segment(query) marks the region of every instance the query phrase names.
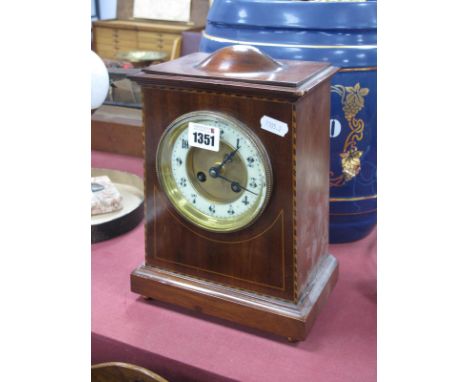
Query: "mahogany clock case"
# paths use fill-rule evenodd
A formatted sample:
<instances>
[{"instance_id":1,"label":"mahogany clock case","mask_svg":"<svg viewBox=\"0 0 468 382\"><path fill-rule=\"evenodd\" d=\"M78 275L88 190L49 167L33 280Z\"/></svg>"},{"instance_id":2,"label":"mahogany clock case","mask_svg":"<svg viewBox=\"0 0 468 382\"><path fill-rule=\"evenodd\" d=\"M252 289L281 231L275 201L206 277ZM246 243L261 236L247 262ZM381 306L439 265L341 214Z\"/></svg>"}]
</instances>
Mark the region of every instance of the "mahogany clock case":
<instances>
[{"instance_id":1,"label":"mahogany clock case","mask_svg":"<svg viewBox=\"0 0 468 382\"><path fill-rule=\"evenodd\" d=\"M337 279L338 265L334 257L328 254L328 190L329 148L328 121L330 102L330 78L337 70L327 64L291 61L269 63L261 53L245 49L237 52L231 47L210 55L197 53L166 63L151 67L132 78L142 86L144 103L145 187L145 234L146 250L145 265L134 271L131 278L131 290L140 294L295 339L304 339L322 303L326 299ZM254 224L243 230L227 233L208 232L186 221L177 213L160 186L156 172L156 150L161 137L168 125L183 114L203 110L224 114L241 122L256 134L267 150L274 175L274 185L268 206ZM260 128L260 120L265 115L288 124L289 132L283 137ZM229 73L222 72L223 63L229 62Z\"/></svg>"}]
</instances>

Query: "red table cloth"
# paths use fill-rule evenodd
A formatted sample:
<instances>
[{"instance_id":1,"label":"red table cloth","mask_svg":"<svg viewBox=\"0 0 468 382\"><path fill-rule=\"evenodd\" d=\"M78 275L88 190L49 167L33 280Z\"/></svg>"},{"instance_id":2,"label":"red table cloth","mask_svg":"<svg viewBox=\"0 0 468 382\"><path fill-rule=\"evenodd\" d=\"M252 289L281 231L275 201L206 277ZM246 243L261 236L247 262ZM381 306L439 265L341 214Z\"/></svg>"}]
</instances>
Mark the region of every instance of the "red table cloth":
<instances>
[{"instance_id":1,"label":"red table cloth","mask_svg":"<svg viewBox=\"0 0 468 382\"><path fill-rule=\"evenodd\" d=\"M337 257L340 264L339 280L327 303L320 313L307 339L303 342L289 343L284 339L270 335L154 301L148 301L130 291L130 273L144 261L144 226L143 221L137 228L117 238L92 245L92 363L115 361L128 362L145 367L172 381L257 381L367 382L376 380L376 230L359 242L330 246L330 253ZM92 167L117 169L143 175L143 160L138 158L94 151L92 155Z\"/></svg>"}]
</instances>

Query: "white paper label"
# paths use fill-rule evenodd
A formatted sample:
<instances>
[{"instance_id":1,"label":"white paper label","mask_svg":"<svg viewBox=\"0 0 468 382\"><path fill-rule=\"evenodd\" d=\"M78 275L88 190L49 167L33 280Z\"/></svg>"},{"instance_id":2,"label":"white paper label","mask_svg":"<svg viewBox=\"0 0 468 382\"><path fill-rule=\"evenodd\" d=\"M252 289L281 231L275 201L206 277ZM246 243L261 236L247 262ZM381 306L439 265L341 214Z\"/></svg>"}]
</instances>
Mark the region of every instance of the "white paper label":
<instances>
[{"instance_id":1,"label":"white paper label","mask_svg":"<svg viewBox=\"0 0 468 382\"><path fill-rule=\"evenodd\" d=\"M173 0L169 1L165 0L134 0L134 9L133 16L136 18L141 18L185 22L190 21L191 0Z\"/></svg>"},{"instance_id":2,"label":"white paper label","mask_svg":"<svg viewBox=\"0 0 468 382\"><path fill-rule=\"evenodd\" d=\"M287 134L288 130L288 125L285 123L267 116L263 116L260 121L261 125L261 128L275 134L283 137Z\"/></svg>"},{"instance_id":3,"label":"white paper label","mask_svg":"<svg viewBox=\"0 0 468 382\"><path fill-rule=\"evenodd\" d=\"M188 136L189 146L191 146L217 152L219 151L220 135L220 128L201 124L192 122L189 122L188 131Z\"/></svg>"}]
</instances>

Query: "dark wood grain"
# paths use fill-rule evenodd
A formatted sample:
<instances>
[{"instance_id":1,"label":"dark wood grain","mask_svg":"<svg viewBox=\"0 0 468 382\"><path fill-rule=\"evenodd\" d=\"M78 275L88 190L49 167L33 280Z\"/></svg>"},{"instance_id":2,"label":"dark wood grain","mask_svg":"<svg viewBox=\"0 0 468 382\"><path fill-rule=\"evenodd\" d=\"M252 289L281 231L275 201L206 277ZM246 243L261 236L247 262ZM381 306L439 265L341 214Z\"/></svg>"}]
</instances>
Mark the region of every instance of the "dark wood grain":
<instances>
[{"instance_id":1,"label":"dark wood grain","mask_svg":"<svg viewBox=\"0 0 468 382\"><path fill-rule=\"evenodd\" d=\"M298 90L303 91L310 90L300 86L315 78L322 77L324 72L328 69L333 69L329 63L286 60L274 60L260 52L257 48L238 45L223 48L211 54L200 52L185 56L169 62L150 66L143 71L148 74L167 75L182 77L209 79L222 79L232 82L253 83L259 85L270 85L289 88L289 92Z\"/></svg>"},{"instance_id":2,"label":"dark wood grain","mask_svg":"<svg viewBox=\"0 0 468 382\"><path fill-rule=\"evenodd\" d=\"M302 340L310 328L321 305L325 301L337 279L338 267L335 259L328 254L328 183L329 155L328 142L330 91L330 77L337 69L325 64L278 61L279 65L291 68L284 72L281 84L273 85L263 82L256 84L242 80L246 65L265 76L268 72L276 73L278 65L249 51L249 61L244 56L236 58L236 51L226 50L219 56L193 55L187 60L177 60L165 65L163 71L159 65L134 76L144 92L145 148L146 248L145 266L135 271L132 277L132 290L144 295L285 336ZM259 137L266 149L272 165L274 181L272 196L265 211L253 225L237 232L225 233L212 233L197 227L182 218L171 204L160 186L155 172L157 146L165 129L179 116L197 110L208 110L226 114L244 123ZM260 128L260 119L265 115L288 124L289 131L283 138ZM234 81L220 70L223 61L229 63L232 72L240 73ZM207 76L189 76L195 64L207 71ZM307 301L314 301L306 310L302 305ZM240 292L239 300L229 298Z\"/></svg>"},{"instance_id":3,"label":"dark wood grain","mask_svg":"<svg viewBox=\"0 0 468 382\"><path fill-rule=\"evenodd\" d=\"M326 83L319 84L315 91L310 93L298 102L295 107L296 113L296 150L295 154L296 162L296 191L297 271L297 289L298 297L308 281L320 257L328 252L329 202L329 116L330 103L328 94L330 85Z\"/></svg>"},{"instance_id":4,"label":"dark wood grain","mask_svg":"<svg viewBox=\"0 0 468 382\"><path fill-rule=\"evenodd\" d=\"M263 100L246 100L227 94L221 95L187 92L174 90L154 89L144 95L145 123L152 128L145 131L145 160L147 207L147 216L155 216L147 224L147 263L204 278L211 278L215 281L229 285L252 289L259 292L289 299L293 297L292 279L293 275L292 250L292 196L286 197L285 185L289 187L292 171L289 161L283 160L292 156L291 134L284 138L261 129L259 123L262 116L267 114L273 118L290 121L292 117L292 106L286 103L277 103L272 111L271 101ZM251 128L261 139L269 155L275 176L275 186L267 209L253 226L238 232L225 234L208 232L192 225L179 216L159 186L155 170L156 166L156 151L159 140L166 127L179 116L194 110L213 110L230 115ZM152 106L157 104L161 109Z\"/></svg>"},{"instance_id":5,"label":"dark wood grain","mask_svg":"<svg viewBox=\"0 0 468 382\"><path fill-rule=\"evenodd\" d=\"M192 58L196 63L192 67L196 70L201 71L205 75L218 77L221 73L226 76L245 73L254 74L257 78L261 77L264 81L266 76L271 75L272 72L280 71L284 68L281 63L268 56L261 53L258 48L242 45L236 45L232 46L228 46L217 51L212 54L207 54L206 58L199 60L196 56Z\"/></svg>"},{"instance_id":6,"label":"dark wood grain","mask_svg":"<svg viewBox=\"0 0 468 382\"><path fill-rule=\"evenodd\" d=\"M137 291L147 298L151 298L177 305L199 313L206 314L263 331L268 332L294 340L304 340L311 328L320 310L326 301L336 283L338 276L338 268L337 261L330 255L326 255L319 267L315 283L306 290L304 298L297 303L293 303L264 296L240 290L231 289L217 284L170 272L150 266L142 266L133 272L131 278L131 286L133 291Z\"/></svg>"}]
</instances>

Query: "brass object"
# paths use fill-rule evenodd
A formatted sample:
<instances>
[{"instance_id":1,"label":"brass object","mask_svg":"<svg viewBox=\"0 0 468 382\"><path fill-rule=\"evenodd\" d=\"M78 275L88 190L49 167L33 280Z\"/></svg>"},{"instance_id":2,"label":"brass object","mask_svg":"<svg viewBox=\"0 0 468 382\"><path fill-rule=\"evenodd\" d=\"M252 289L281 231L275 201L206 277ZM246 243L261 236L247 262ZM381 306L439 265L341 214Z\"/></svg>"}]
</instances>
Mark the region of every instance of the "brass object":
<instances>
[{"instance_id":1,"label":"brass object","mask_svg":"<svg viewBox=\"0 0 468 382\"><path fill-rule=\"evenodd\" d=\"M155 373L145 368L133 364L118 362L107 362L98 364L92 365L91 370L91 382L126 382L130 381L147 382L168 382L166 379Z\"/></svg>"},{"instance_id":2,"label":"brass object","mask_svg":"<svg viewBox=\"0 0 468 382\"><path fill-rule=\"evenodd\" d=\"M190 181L199 192L207 198L217 202L226 204L234 201L239 197L232 193L229 182L221 182L217 179L208 176L205 182L201 183L197 180L197 174L201 171L208 169L214 165L217 166L221 164L224 157L236 149L224 142L220 142L220 148L219 152L215 152L198 149L189 150L187 167ZM230 163L222 168L220 174L229 179L235 179L241 184L247 184L247 170L245 165L239 157L235 156Z\"/></svg>"},{"instance_id":3,"label":"brass object","mask_svg":"<svg viewBox=\"0 0 468 382\"><path fill-rule=\"evenodd\" d=\"M156 51L140 51L134 50L136 51L122 51L117 53L116 57L117 59L127 61L131 63L135 66L143 66L141 67L147 66L156 61L160 61L164 60L167 56L166 52Z\"/></svg>"},{"instance_id":4,"label":"brass object","mask_svg":"<svg viewBox=\"0 0 468 382\"><path fill-rule=\"evenodd\" d=\"M107 175L122 196L122 204L123 208L112 212L91 216L91 242L95 243L110 239L127 232L136 227L144 217L144 200L143 179L134 174L110 169L92 168L91 175L93 177Z\"/></svg>"},{"instance_id":5,"label":"brass object","mask_svg":"<svg viewBox=\"0 0 468 382\"><path fill-rule=\"evenodd\" d=\"M156 169L159 181L168 198L180 215L187 220L199 227L212 232L232 232L245 228L251 224L261 215L267 204L271 193L273 180L271 165L266 150L258 137L239 121L225 115L208 111L199 111L186 114L173 121L167 128L159 143L156 156ZM193 147L189 148L184 164L186 168L187 178L181 180L174 177L173 169L174 163L173 152L176 142L180 142L180 136L187 133L189 122L204 123L210 123L221 126L227 126L242 134L256 153L258 157L263 179L257 179L258 185L256 197L252 197L252 204L245 212L231 216L216 216L201 210L195 206L194 200L203 198L211 204L216 210L227 206L249 195L248 188L248 164L243 156L239 154L235 156L219 170L220 175L225 178L234 181L244 189L239 192L232 192L233 184L222 179L213 177L209 175L210 168L219 166L227 156L235 150L234 146L221 138L219 152ZM188 181L195 191L189 198L183 192L181 186L185 186ZM202 172L205 177L203 181L199 181L198 176Z\"/></svg>"}]
</instances>

